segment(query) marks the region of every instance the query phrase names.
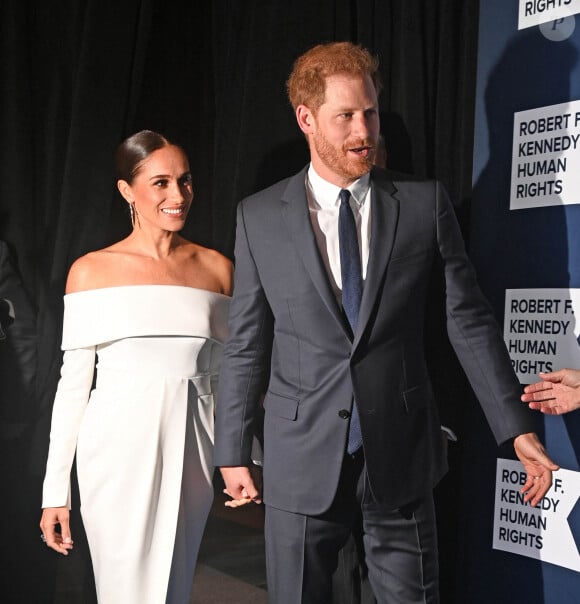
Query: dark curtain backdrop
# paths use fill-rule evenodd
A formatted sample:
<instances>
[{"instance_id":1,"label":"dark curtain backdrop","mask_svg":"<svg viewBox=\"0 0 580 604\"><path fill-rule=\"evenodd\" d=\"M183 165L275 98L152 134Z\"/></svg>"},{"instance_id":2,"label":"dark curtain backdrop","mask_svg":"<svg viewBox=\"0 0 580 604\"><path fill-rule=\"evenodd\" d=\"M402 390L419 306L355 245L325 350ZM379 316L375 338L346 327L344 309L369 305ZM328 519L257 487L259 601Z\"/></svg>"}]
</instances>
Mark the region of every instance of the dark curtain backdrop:
<instances>
[{"instance_id":1,"label":"dark curtain backdrop","mask_svg":"<svg viewBox=\"0 0 580 604\"><path fill-rule=\"evenodd\" d=\"M129 232L127 209L116 193L112 167L113 150L124 137L143 128L156 129L182 145L190 155L196 198L184 235L232 255L236 203L244 196L298 170L307 161L307 150L285 96L285 80L297 55L320 41L350 40L364 44L380 57L384 86L380 106L389 167L444 181L461 216L471 191L472 134L478 0L225 0L178 2L167 0L124 0L112 3L95 0L3 0L0 24L0 124L0 240L7 242L23 304L8 339L0 343L0 427L4 548L0 593L9 602L91 602L91 579L80 527L76 529L77 555L63 560L42 548L38 528L41 482L47 451L51 406L59 373L63 291L68 267L77 256L108 244ZM453 582L453 514L443 512L439 518L450 540L448 555L442 561L442 578ZM17 342L19 321L26 324L27 342Z\"/></svg>"}]
</instances>

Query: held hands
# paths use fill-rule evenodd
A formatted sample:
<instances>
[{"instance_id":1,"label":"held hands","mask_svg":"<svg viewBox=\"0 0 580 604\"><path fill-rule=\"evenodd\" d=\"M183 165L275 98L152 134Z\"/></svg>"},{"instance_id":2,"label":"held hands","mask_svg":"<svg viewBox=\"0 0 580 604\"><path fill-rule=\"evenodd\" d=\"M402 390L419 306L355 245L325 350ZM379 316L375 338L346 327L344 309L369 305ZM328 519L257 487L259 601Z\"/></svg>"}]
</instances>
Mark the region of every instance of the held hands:
<instances>
[{"instance_id":1,"label":"held hands","mask_svg":"<svg viewBox=\"0 0 580 604\"><path fill-rule=\"evenodd\" d=\"M563 369L552 373L540 373L539 377L543 380L525 387L521 400L527 403L530 408L551 415L559 415L580 408L580 370Z\"/></svg>"},{"instance_id":2,"label":"held hands","mask_svg":"<svg viewBox=\"0 0 580 604\"><path fill-rule=\"evenodd\" d=\"M537 505L551 487L552 481L552 472L560 469L547 455L544 448L535 433L527 433L517 436L514 440L514 449L519 459L524 466L527 474L527 479L521 490L525 495L523 501L528 502L533 506Z\"/></svg>"},{"instance_id":3,"label":"held hands","mask_svg":"<svg viewBox=\"0 0 580 604\"><path fill-rule=\"evenodd\" d=\"M254 465L249 468L245 466L233 467L222 467L220 469L226 488L222 491L233 499L224 503L226 507L236 508L252 502L258 504L262 503L261 496L262 481L261 476L261 469Z\"/></svg>"},{"instance_id":4,"label":"held hands","mask_svg":"<svg viewBox=\"0 0 580 604\"><path fill-rule=\"evenodd\" d=\"M69 510L65 505L64 507L46 508L43 511L40 523L40 527L42 531L41 537L47 546L66 556L73 547L73 541L70 534L69 515ZM60 525L60 533L56 531L56 525Z\"/></svg>"}]
</instances>

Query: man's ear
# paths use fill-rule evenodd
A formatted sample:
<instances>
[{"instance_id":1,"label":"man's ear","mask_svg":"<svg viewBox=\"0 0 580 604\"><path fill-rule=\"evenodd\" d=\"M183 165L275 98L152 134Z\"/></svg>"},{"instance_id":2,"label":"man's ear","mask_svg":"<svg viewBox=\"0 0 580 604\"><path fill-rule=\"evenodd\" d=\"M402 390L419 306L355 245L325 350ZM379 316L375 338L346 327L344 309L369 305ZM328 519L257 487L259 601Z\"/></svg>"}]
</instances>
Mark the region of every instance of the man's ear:
<instances>
[{"instance_id":1,"label":"man's ear","mask_svg":"<svg viewBox=\"0 0 580 604\"><path fill-rule=\"evenodd\" d=\"M315 123L315 119L313 113L307 106L302 104L296 108L296 118L299 126L303 133L308 135L314 132Z\"/></svg>"}]
</instances>

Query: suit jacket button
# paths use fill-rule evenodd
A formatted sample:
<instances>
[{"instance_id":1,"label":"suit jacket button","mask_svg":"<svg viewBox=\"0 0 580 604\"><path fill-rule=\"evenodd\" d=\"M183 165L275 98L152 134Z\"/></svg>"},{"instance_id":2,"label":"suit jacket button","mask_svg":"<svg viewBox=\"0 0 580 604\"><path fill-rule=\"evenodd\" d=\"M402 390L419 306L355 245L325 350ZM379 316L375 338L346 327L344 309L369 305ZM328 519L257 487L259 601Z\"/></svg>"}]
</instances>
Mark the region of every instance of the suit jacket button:
<instances>
[{"instance_id":1,"label":"suit jacket button","mask_svg":"<svg viewBox=\"0 0 580 604\"><path fill-rule=\"evenodd\" d=\"M350 417L350 413L349 411L345 409L341 409L338 413L339 417L343 419L347 419Z\"/></svg>"}]
</instances>

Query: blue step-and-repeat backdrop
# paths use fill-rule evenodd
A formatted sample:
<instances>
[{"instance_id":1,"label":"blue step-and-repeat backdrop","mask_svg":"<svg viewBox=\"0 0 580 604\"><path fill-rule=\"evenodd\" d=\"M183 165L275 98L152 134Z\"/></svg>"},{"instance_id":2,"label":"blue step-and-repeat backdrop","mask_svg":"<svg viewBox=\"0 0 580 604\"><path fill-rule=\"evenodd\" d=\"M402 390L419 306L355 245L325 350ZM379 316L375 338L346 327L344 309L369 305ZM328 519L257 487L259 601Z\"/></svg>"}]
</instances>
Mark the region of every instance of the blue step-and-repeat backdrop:
<instances>
[{"instance_id":1,"label":"blue step-and-repeat backdrop","mask_svg":"<svg viewBox=\"0 0 580 604\"><path fill-rule=\"evenodd\" d=\"M537 381L538 372L580 366L580 313L580 0L481 0L478 73L470 250L482 287L503 325L505 341L521 384ZM507 447L498 451L478 410L473 409L469 418L465 478L469 485L464 503L462 569L459 601L471 604L580 604L580 410L560 417L538 416L539 431L553 459L561 466L551 490L535 509L524 503L519 492L523 479L522 468Z\"/></svg>"}]
</instances>

